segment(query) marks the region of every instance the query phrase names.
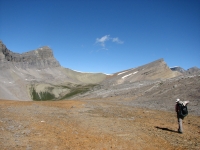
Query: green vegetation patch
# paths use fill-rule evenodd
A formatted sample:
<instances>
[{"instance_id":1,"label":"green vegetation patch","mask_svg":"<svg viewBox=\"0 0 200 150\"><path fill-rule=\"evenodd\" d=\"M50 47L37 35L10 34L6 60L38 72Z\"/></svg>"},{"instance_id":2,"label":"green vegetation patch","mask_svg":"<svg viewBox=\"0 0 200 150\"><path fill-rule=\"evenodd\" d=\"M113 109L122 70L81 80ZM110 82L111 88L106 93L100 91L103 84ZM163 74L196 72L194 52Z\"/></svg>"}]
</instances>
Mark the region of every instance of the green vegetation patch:
<instances>
[{"instance_id":1,"label":"green vegetation patch","mask_svg":"<svg viewBox=\"0 0 200 150\"><path fill-rule=\"evenodd\" d=\"M59 100L68 99L76 95L83 94L93 89L94 86L96 86L96 84L91 84L87 85L81 85L65 86L60 86L64 89L68 89L71 91L62 97L56 98L54 94L52 93L53 87L48 87L46 91L41 92L37 92L33 84L30 89L30 95L31 93L32 100L36 101L40 101L55 100Z\"/></svg>"},{"instance_id":2,"label":"green vegetation patch","mask_svg":"<svg viewBox=\"0 0 200 150\"><path fill-rule=\"evenodd\" d=\"M83 85L85 86L81 85L78 85L75 87L71 89L70 93L67 94L61 98L61 100L66 99L68 99L74 96L79 94L83 94L89 91L95 86L97 86L95 84L92 84L88 85Z\"/></svg>"},{"instance_id":3,"label":"green vegetation patch","mask_svg":"<svg viewBox=\"0 0 200 150\"><path fill-rule=\"evenodd\" d=\"M47 91L43 92L41 92L37 93L34 87L33 88L32 86L31 91L32 100L36 101L40 101L53 100L55 99L55 95Z\"/></svg>"},{"instance_id":4,"label":"green vegetation patch","mask_svg":"<svg viewBox=\"0 0 200 150\"><path fill-rule=\"evenodd\" d=\"M45 92L47 91L43 92L40 92L41 101L42 100L54 100L55 99L55 95L49 92Z\"/></svg>"}]
</instances>

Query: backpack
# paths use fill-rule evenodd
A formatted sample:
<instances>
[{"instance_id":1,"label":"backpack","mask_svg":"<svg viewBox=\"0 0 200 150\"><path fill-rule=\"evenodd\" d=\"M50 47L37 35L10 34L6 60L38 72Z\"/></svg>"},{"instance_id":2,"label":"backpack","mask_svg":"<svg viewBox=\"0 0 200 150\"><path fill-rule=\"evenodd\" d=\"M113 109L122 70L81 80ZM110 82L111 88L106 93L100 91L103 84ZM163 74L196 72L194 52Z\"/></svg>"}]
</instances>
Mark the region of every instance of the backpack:
<instances>
[{"instance_id":1,"label":"backpack","mask_svg":"<svg viewBox=\"0 0 200 150\"><path fill-rule=\"evenodd\" d=\"M179 115L180 117L184 117L188 115L188 111L187 106L188 105L178 104L179 108Z\"/></svg>"}]
</instances>

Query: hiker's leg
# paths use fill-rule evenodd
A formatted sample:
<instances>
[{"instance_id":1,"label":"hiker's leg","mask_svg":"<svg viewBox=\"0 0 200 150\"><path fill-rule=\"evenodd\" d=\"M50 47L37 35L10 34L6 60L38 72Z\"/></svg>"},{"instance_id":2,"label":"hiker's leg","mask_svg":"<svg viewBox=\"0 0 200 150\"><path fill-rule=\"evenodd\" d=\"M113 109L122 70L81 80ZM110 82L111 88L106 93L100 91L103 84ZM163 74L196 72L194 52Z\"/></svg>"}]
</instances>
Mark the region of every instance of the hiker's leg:
<instances>
[{"instance_id":1,"label":"hiker's leg","mask_svg":"<svg viewBox=\"0 0 200 150\"><path fill-rule=\"evenodd\" d=\"M182 122L182 118L179 117L178 120L179 128L178 130L181 134L183 131Z\"/></svg>"},{"instance_id":2,"label":"hiker's leg","mask_svg":"<svg viewBox=\"0 0 200 150\"><path fill-rule=\"evenodd\" d=\"M180 131L179 118L179 116L177 112L177 116L178 128L178 133Z\"/></svg>"}]
</instances>

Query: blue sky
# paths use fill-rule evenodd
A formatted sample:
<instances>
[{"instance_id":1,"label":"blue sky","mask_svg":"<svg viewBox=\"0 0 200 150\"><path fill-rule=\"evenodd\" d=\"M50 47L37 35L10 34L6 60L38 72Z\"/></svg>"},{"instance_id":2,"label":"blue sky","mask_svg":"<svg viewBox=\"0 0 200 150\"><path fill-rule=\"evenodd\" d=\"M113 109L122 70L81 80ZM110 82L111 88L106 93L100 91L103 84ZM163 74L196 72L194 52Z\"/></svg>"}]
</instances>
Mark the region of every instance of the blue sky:
<instances>
[{"instance_id":1,"label":"blue sky","mask_svg":"<svg viewBox=\"0 0 200 150\"><path fill-rule=\"evenodd\" d=\"M140 66L163 57L169 67L180 66L186 69L195 66L200 68L200 0L109 0L0 0L0 38L7 47L9 49L14 52L21 53L36 49L42 46L51 46L55 57L63 67L84 72L95 72L112 73Z\"/></svg>"}]
</instances>

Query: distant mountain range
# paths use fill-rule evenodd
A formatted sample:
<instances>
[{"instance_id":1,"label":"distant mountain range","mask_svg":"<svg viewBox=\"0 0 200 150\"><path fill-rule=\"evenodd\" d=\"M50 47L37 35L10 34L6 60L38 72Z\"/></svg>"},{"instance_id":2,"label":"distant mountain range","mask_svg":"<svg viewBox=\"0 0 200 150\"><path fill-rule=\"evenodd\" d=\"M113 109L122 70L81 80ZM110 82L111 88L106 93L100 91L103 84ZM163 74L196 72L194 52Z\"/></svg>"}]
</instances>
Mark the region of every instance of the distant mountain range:
<instances>
[{"instance_id":1,"label":"distant mountain range","mask_svg":"<svg viewBox=\"0 0 200 150\"><path fill-rule=\"evenodd\" d=\"M200 74L200 69L196 67L189 68L188 70L184 70L183 68L177 66L175 67L169 68L173 71L177 71L183 74L184 75L189 75Z\"/></svg>"},{"instance_id":2,"label":"distant mountain range","mask_svg":"<svg viewBox=\"0 0 200 150\"><path fill-rule=\"evenodd\" d=\"M79 72L60 66L59 62L54 58L52 50L48 46L41 47L35 50L20 54L12 52L0 41L0 99L25 100L54 100L71 98L75 96L80 95L87 92L91 93L95 90L101 88L107 89L112 88L117 88L119 87L126 88L131 85L137 86L141 85L148 84L162 80L164 80L186 75L193 75L200 74L200 69L195 67L192 68L186 71L180 67L169 68L162 58L150 63L134 68L118 72L111 75L107 75L102 73L83 73Z\"/></svg>"}]
</instances>

